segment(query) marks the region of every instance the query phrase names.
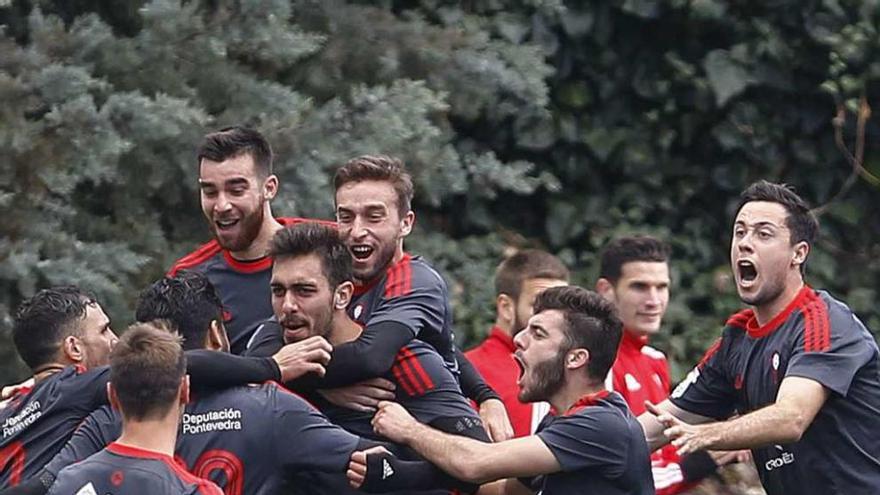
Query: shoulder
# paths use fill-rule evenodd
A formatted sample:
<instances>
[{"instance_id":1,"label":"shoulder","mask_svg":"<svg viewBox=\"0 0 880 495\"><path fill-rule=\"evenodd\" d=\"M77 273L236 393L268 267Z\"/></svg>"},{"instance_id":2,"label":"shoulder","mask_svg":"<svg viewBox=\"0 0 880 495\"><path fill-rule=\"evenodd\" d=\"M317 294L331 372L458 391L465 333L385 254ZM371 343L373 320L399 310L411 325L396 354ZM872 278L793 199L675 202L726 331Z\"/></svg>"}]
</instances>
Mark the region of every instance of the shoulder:
<instances>
[{"instance_id":1,"label":"shoulder","mask_svg":"<svg viewBox=\"0 0 880 495\"><path fill-rule=\"evenodd\" d=\"M743 309L728 318L725 324L725 328L734 328L742 330L745 330L749 321L754 318L754 311L751 309Z\"/></svg>"},{"instance_id":2,"label":"shoulder","mask_svg":"<svg viewBox=\"0 0 880 495\"><path fill-rule=\"evenodd\" d=\"M222 248L216 240L211 240L185 256L177 260L167 272L168 277L176 275L179 271L194 268L204 263L212 258L216 255L221 252Z\"/></svg>"},{"instance_id":3,"label":"shoulder","mask_svg":"<svg viewBox=\"0 0 880 495\"><path fill-rule=\"evenodd\" d=\"M667 358L666 357L665 353L651 346L646 345L641 348L641 355L645 356L653 361L661 361L665 362Z\"/></svg>"}]
</instances>

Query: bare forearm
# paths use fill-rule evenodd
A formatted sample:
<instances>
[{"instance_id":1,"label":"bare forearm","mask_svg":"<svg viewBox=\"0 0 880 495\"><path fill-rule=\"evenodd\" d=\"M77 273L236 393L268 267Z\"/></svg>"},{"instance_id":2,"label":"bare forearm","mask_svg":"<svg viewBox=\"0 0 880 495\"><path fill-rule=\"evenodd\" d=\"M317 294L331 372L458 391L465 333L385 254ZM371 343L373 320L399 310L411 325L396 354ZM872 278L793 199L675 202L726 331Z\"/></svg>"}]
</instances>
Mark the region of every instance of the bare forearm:
<instances>
[{"instance_id":1,"label":"bare forearm","mask_svg":"<svg viewBox=\"0 0 880 495\"><path fill-rule=\"evenodd\" d=\"M426 459L456 478L467 482L480 483L490 479L491 473L486 472L483 461L488 457L487 446L492 445L461 436L448 434L424 425L420 424L412 429L405 442Z\"/></svg>"},{"instance_id":2,"label":"bare forearm","mask_svg":"<svg viewBox=\"0 0 880 495\"><path fill-rule=\"evenodd\" d=\"M700 436L704 438L706 443L704 448L716 450L733 450L758 447L768 445L790 443L799 440L807 425L802 420L798 411L791 410L775 404L728 421L713 423L702 426Z\"/></svg>"}]
</instances>

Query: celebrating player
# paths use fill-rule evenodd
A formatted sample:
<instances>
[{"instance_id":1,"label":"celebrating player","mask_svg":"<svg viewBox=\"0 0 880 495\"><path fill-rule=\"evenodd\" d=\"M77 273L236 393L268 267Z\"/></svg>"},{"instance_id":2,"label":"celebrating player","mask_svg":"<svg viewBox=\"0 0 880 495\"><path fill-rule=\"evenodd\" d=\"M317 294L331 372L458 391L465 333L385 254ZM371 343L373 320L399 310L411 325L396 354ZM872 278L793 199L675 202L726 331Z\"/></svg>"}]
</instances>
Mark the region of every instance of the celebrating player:
<instances>
[{"instance_id":1,"label":"celebrating player","mask_svg":"<svg viewBox=\"0 0 880 495\"><path fill-rule=\"evenodd\" d=\"M789 187L760 180L744 190L733 226L730 259L738 294L743 302L753 307L730 317L719 339L670 398L639 417L653 448L671 441L682 455L702 449L751 449L764 487L769 495L800 493L832 493L863 494L876 493L880 482L880 412L880 354L872 335L845 304L804 284L804 267L819 226L805 202Z\"/></svg>"},{"instance_id":2,"label":"celebrating player","mask_svg":"<svg viewBox=\"0 0 880 495\"><path fill-rule=\"evenodd\" d=\"M118 495L152 493L175 495L222 495L222 491L211 482L192 475L177 464L173 458L178 426L183 408L189 397L189 381L185 374L185 356L179 339L156 323L133 325L114 348L110 360L111 367L108 391L111 403L122 415L123 426L121 436L103 450L84 460L61 471L48 493L57 495L111 493Z\"/></svg>"},{"instance_id":3,"label":"celebrating player","mask_svg":"<svg viewBox=\"0 0 880 495\"><path fill-rule=\"evenodd\" d=\"M489 335L481 344L465 353L467 357L494 390L498 392L507 410L516 438L531 435L550 408L546 402L523 403L518 399L519 389L517 382L519 368L512 356L515 350L514 337L525 328L531 315L535 297L545 289L568 284L569 272L559 259L547 252L531 249L527 249L516 253L501 262L495 272L496 314L495 323Z\"/></svg>"},{"instance_id":4,"label":"celebrating player","mask_svg":"<svg viewBox=\"0 0 880 495\"><path fill-rule=\"evenodd\" d=\"M605 390L604 380L615 358L622 330L612 306L598 295L577 286L549 288L537 297L528 327L516 337L516 358L522 367L520 399L526 402L544 400L550 402L555 411L543 420L536 435L490 444L444 433L415 421L398 403L382 402L373 422L376 431L390 439L408 445L427 459L457 478L475 482L482 482L505 478L528 478L528 487L547 495L579 493L626 494L654 494L649 461L649 452L640 426L619 394ZM355 486L370 477L370 456L382 455L355 453L348 475ZM519 493L527 489L521 480L508 479L499 488L508 493Z\"/></svg>"}]
</instances>

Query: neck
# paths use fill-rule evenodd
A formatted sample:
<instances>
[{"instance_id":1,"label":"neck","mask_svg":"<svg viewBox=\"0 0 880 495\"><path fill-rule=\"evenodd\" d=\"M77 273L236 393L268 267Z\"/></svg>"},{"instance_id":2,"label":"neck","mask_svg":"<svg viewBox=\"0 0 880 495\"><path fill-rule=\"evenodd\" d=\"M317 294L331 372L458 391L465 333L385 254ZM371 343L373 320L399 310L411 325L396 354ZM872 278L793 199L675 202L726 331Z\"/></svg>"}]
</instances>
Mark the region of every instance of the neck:
<instances>
[{"instance_id":1,"label":"neck","mask_svg":"<svg viewBox=\"0 0 880 495\"><path fill-rule=\"evenodd\" d=\"M231 251L230 253L234 259L244 261L257 259L265 256L268 254L270 242L277 231L284 227L275 219L267 205L263 221L257 236L246 249L238 251Z\"/></svg>"},{"instance_id":2,"label":"neck","mask_svg":"<svg viewBox=\"0 0 880 495\"><path fill-rule=\"evenodd\" d=\"M142 420L131 420L123 419L123 431L116 443L168 455L173 457L175 448L180 417L178 407L174 407L166 416L160 419Z\"/></svg>"},{"instance_id":3,"label":"neck","mask_svg":"<svg viewBox=\"0 0 880 495\"><path fill-rule=\"evenodd\" d=\"M513 338L512 324L500 318L497 318L494 324L494 327L497 328L507 335Z\"/></svg>"},{"instance_id":4,"label":"neck","mask_svg":"<svg viewBox=\"0 0 880 495\"><path fill-rule=\"evenodd\" d=\"M755 306L755 314L758 324L762 326L771 321L774 317L780 313L793 301L804 285L802 277L797 272L797 276L787 282L783 291L773 300L761 305Z\"/></svg>"},{"instance_id":5,"label":"neck","mask_svg":"<svg viewBox=\"0 0 880 495\"><path fill-rule=\"evenodd\" d=\"M589 381L586 376L575 378L571 375L575 373L568 373L565 382L561 389L549 399L550 404L561 414L566 411L580 399L586 395L593 394L605 389L605 385L602 381L594 382ZM577 370L576 373L583 375L583 370Z\"/></svg>"},{"instance_id":6,"label":"neck","mask_svg":"<svg viewBox=\"0 0 880 495\"><path fill-rule=\"evenodd\" d=\"M42 366L34 370L33 379L35 384L40 382L46 379L63 370L68 364L58 362L54 363L50 363Z\"/></svg>"},{"instance_id":7,"label":"neck","mask_svg":"<svg viewBox=\"0 0 880 495\"><path fill-rule=\"evenodd\" d=\"M363 330L361 326L349 318L346 311L337 311L334 315L332 326L328 336L328 341L334 346L339 345L356 340L361 334Z\"/></svg>"}]
</instances>

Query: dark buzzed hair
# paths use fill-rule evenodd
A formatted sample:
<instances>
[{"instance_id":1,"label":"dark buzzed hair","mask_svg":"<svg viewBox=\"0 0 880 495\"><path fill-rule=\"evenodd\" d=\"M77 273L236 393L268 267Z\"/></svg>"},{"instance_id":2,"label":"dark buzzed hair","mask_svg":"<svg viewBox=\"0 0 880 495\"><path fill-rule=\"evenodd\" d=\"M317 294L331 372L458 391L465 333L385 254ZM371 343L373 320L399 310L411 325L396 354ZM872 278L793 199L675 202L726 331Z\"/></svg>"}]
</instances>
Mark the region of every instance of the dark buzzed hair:
<instances>
[{"instance_id":1,"label":"dark buzzed hair","mask_svg":"<svg viewBox=\"0 0 880 495\"><path fill-rule=\"evenodd\" d=\"M321 259L323 275L327 278L331 290L343 282L353 280L352 258L348 249L340 237L338 230L334 227L313 222L306 222L283 228L276 233L272 240L270 247L270 255L276 260L314 254Z\"/></svg>"},{"instance_id":2,"label":"dark buzzed hair","mask_svg":"<svg viewBox=\"0 0 880 495\"><path fill-rule=\"evenodd\" d=\"M563 313L565 324L564 332L565 341L561 350L564 353L577 348L588 349L590 356L587 371L590 378L599 382L605 379L616 358L618 347L621 340L623 324L617 315L614 305L596 293L577 286L552 287L539 294L534 302L534 315L547 310L558 310Z\"/></svg>"},{"instance_id":3,"label":"dark buzzed hair","mask_svg":"<svg viewBox=\"0 0 880 495\"><path fill-rule=\"evenodd\" d=\"M192 271L181 271L173 277L165 277L155 282L142 291L138 299L135 318L140 322L147 322L160 319L168 321L182 336L185 350L204 348L204 343L212 321L222 322L222 303L213 286L204 274Z\"/></svg>"},{"instance_id":4,"label":"dark buzzed hair","mask_svg":"<svg viewBox=\"0 0 880 495\"><path fill-rule=\"evenodd\" d=\"M34 296L22 302L15 313L12 334L14 343L20 357L34 371L54 360L57 356L64 338L71 335L77 336L81 335L81 329L78 323L85 319L88 305L98 305L93 295L75 286L59 286L38 291Z\"/></svg>"},{"instance_id":5,"label":"dark buzzed hair","mask_svg":"<svg viewBox=\"0 0 880 495\"><path fill-rule=\"evenodd\" d=\"M816 218L811 211L807 203L795 192L794 188L786 184L774 183L764 180L760 180L747 187L740 195L740 202L736 211L737 215L746 203L759 201L777 203L783 206L787 210L786 225L790 232L790 240L792 245L802 242L812 245L818 233L819 226Z\"/></svg>"},{"instance_id":6,"label":"dark buzzed hair","mask_svg":"<svg viewBox=\"0 0 880 495\"><path fill-rule=\"evenodd\" d=\"M138 420L162 418L178 400L178 391L186 371L186 357L181 345L181 338L173 333L166 323L159 320L147 323L136 323L129 327L111 351L110 360L110 382L120 403L123 416L128 419Z\"/></svg>"},{"instance_id":7,"label":"dark buzzed hair","mask_svg":"<svg viewBox=\"0 0 880 495\"><path fill-rule=\"evenodd\" d=\"M534 249L525 249L517 252L500 263L495 272L495 290L496 296L505 294L515 301L519 298L524 282L528 280L541 278L568 281L570 276L567 268L557 257L545 251Z\"/></svg>"},{"instance_id":8,"label":"dark buzzed hair","mask_svg":"<svg viewBox=\"0 0 880 495\"><path fill-rule=\"evenodd\" d=\"M670 248L668 244L656 238L645 235L635 235L616 239L607 245L604 249L601 256L599 276L608 280L613 284L617 282L622 274L623 266L630 262L668 262L670 255Z\"/></svg>"},{"instance_id":9,"label":"dark buzzed hair","mask_svg":"<svg viewBox=\"0 0 880 495\"><path fill-rule=\"evenodd\" d=\"M389 182L393 187L397 196L398 214L402 216L411 210L411 204L414 193L413 182L403 163L400 159L384 155L363 155L350 160L336 172L334 179L334 185L336 192L344 185L351 182L374 181Z\"/></svg>"},{"instance_id":10,"label":"dark buzzed hair","mask_svg":"<svg viewBox=\"0 0 880 495\"><path fill-rule=\"evenodd\" d=\"M273 173L273 153L270 145L263 135L254 129L237 126L224 128L206 135L200 144L197 151L197 158L199 165L204 158L216 162L220 162L246 154L250 155L255 165L255 172L261 177L267 177Z\"/></svg>"}]
</instances>

